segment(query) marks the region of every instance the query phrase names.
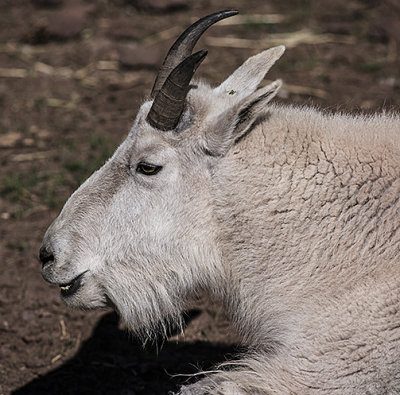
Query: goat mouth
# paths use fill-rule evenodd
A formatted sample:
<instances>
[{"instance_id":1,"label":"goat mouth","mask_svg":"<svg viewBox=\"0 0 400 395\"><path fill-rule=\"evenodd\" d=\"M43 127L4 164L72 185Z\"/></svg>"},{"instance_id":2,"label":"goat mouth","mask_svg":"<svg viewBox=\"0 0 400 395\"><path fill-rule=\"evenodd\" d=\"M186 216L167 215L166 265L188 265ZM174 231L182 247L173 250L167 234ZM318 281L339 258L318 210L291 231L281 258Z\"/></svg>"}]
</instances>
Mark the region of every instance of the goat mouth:
<instances>
[{"instance_id":1,"label":"goat mouth","mask_svg":"<svg viewBox=\"0 0 400 395\"><path fill-rule=\"evenodd\" d=\"M82 284L82 279L86 271L85 271L74 278L71 282L63 284L59 284L60 288L61 294L64 297L70 297L76 293L80 288Z\"/></svg>"}]
</instances>

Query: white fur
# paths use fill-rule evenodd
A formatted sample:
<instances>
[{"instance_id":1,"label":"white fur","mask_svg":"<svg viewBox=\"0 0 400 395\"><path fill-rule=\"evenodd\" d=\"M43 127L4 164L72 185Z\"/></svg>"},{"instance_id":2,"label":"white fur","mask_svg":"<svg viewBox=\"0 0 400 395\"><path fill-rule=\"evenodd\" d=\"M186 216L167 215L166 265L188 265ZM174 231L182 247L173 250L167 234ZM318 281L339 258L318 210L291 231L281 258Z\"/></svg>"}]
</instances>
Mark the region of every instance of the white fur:
<instances>
[{"instance_id":1,"label":"white fur","mask_svg":"<svg viewBox=\"0 0 400 395\"><path fill-rule=\"evenodd\" d=\"M116 308L129 327L146 338L167 325L166 320L177 320L187 301L201 291L222 302L249 351L242 360L221 365L217 372L182 390L181 394L364 394L400 393L400 165L400 121L398 116L383 114L370 117L325 114L309 108L294 108L267 104L280 88L280 81L255 91L265 73L283 53L281 46L252 57L215 90L202 82L189 93L187 111L176 131L161 132L151 128L145 119L152 102L144 103L129 135L109 161L74 193L46 234L44 244L55 253L55 262L44 267L43 274L48 281L63 284L85 270L82 289L65 303L73 307L98 308L110 303ZM149 177L136 172L137 164L142 161L164 167L157 175Z\"/></svg>"}]
</instances>

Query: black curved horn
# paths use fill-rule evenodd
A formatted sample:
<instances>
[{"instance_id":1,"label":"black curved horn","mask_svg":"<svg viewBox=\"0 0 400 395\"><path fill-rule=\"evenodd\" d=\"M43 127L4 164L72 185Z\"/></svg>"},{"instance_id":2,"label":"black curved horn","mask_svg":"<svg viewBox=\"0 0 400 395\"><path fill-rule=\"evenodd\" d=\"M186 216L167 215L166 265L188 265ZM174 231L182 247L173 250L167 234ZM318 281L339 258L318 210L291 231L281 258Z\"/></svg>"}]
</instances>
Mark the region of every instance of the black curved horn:
<instances>
[{"instance_id":1,"label":"black curved horn","mask_svg":"<svg viewBox=\"0 0 400 395\"><path fill-rule=\"evenodd\" d=\"M207 50L202 50L190 56L184 60L177 66L173 70L167 78L162 87L158 93L148 114L147 119L151 126L164 131L170 130L174 129L177 125L184 109L185 102L189 87L190 82L197 68L204 59L207 54Z\"/></svg>"},{"instance_id":2,"label":"black curved horn","mask_svg":"<svg viewBox=\"0 0 400 395\"><path fill-rule=\"evenodd\" d=\"M211 14L202 18L193 24L184 31L175 42L170 49L164 61L156 78L151 94L151 98L155 97L161 88L170 73L178 64L191 55L193 48L203 33L213 24L223 19L237 14L237 11L230 10L226 10Z\"/></svg>"}]
</instances>

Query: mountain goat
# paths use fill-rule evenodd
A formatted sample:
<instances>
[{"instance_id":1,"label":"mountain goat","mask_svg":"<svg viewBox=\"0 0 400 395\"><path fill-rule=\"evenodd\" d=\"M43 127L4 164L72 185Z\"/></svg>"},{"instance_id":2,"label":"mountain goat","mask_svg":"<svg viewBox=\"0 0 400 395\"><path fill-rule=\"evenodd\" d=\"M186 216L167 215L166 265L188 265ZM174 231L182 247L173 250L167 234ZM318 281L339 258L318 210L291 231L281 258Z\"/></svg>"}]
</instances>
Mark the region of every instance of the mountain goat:
<instances>
[{"instance_id":1,"label":"mountain goat","mask_svg":"<svg viewBox=\"0 0 400 395\"><path fill-rule=\"evenodd\" d=\"M297 108L269 103L282 85L279 80L257 90L265 74L284 52L284 46L272 48L250 58L215 89L202 82L191 83L194 72L206 55L206 50L190 55L201 34L214 23L237 12L223 11L201 19L185 31L171 48L158 75L149 100L142 105L129 135L103 167L97 171L73 194L46 233L40 255L44 280L60 286L62 299L71 307L91 309L112 305L127 325L142 336L150 336L168 321L177 321L188 300L202 292L221 302L248 350L242 359L226 364L194 384L181 388L181 394L379 394L400 392L400 117L393 115L353 116L324 114L311 108Z\"/></svg>"}]
</instances>

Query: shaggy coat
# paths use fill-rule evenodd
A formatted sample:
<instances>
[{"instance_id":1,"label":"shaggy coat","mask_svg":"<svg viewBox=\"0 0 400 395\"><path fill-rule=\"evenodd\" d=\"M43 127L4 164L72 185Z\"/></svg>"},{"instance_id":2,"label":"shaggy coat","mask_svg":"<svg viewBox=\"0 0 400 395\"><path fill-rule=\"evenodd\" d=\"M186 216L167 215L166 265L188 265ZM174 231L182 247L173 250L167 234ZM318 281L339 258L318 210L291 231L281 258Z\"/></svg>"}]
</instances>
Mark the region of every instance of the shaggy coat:
<instances>
[{"instance_id":1,"label":"shaggy coat","mask_svg":"<svg viewBox=\"0 0 400 395\"><path fill-rule=\"evenodd\" d=\"M44 259L43 276L47 281L60 285L63 299L70 307L97 308L112 304L131 329L146 338L165 326L166 320L177 320L187 301L200 292L220 301L249 350L241 360L226 364L196 383L181 389L181 394L389 394L400 393L400 120L398 116L383 114L369 117L325 114L310 108L298 108L269 104L281 85L280 80L256 90L265 74L283 52L284 47L276 47L250 58L216 89L199 82L189 92L184 113L176 129L164 133L149 125L146 118L152 103L144 103L128 136L109 161L89 178L71 197L46 234L43 248L52 255Z\"/></svg>"}]
</instances>

